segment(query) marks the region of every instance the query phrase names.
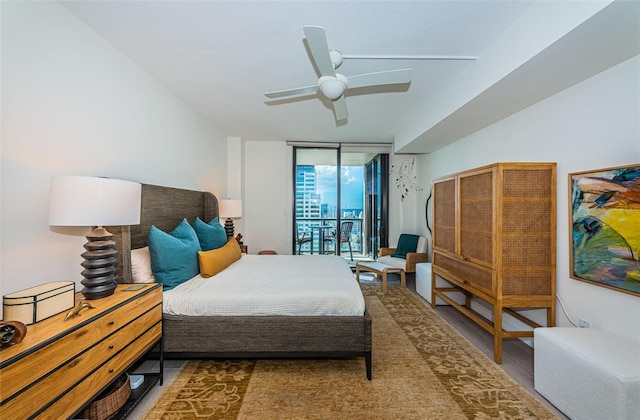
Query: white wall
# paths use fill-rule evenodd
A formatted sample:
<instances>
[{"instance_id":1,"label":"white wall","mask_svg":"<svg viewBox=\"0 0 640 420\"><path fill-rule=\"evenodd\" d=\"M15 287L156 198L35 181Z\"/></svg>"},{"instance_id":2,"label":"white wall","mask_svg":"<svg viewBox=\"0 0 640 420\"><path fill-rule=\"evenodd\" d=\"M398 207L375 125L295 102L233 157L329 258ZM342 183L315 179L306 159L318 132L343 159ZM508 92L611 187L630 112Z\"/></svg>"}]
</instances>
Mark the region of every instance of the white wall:
<instances>
[{"instance_id":1,"label":"white wall","mask_svg":"<svg viewBox=\"0 0 640 420\"><path fill-rule=\"evenodd\" d=\"M640 57L636 57L570 88L434 153L420 156L421 177L428 185L432 178L500 161L552 161L558 163L557 202L557 291L573 320L577 322L578 317L591 321L593 327L607 330L640 342L640 298L569 278L568 173L638 163L640 158ZM569 323L558 305L557 325L568 327ZM544 317L538 312L534 317L544 325Z\"/></svg>"},{"instance_id":2,"label":"white wall","mask_svg":"<svg viewBox=\"0 0 640 420\"><path fill-rule=\"evenodd\" d=\"M223 191L212 191L220 200L227 199L237 200L238 199L243 200L242 187L242 139L239 137L227 137L227 153L226 162L227 166L226 183L227 184L226 193ZM234 224L234 233L236 237L240 232L244 237L244 221L246 218L245 209L247 203L243 202L243 217L239 218L233 220ZM226 221L220 220L222 225Z\"/></svg>"},{"instance_id":3,"label":"white wall","mask_svg":"<svg viewBox=\"0 0 640 420\"><path fill-rule=\"evenodd\" d=\"M261 250L274 250L279 254L292 254L292 196L293 177L292 160L292 147L288 146L285 141L249 141L244 141L244 209L245 243L248 247L249 254L256 254Z\"/></svg>"},{"instance_id":4,"label":"white wall","mask_svg":"<svg viewBox=\"0 0 640 420\"><path fill-rule=\"evenodd\" d=\"M293 167L292 146L288 146L285 141L243 140L244 196L243 206L246 214L243 216L245 244L249 246L249 254L255 254L261 250L275 250L280 254L292 254L292 233ZM390 246L395 246L400 233L410 233L417 232L421 223L426 231L424 212L428 184L419 183L425 190L418 192L411 192L402 202L400 192L393 181L394 175L390 173L390 215L389 238ZM404 161L411 161L416 155L392 155L390 157L390 165L399 165ZM416 214L417 203L422 203L422 219ZM418 175L417 168L412 174Z\"/></svg>"},{"instance_id":5,"label":"white wall","mask_svg":"<svg viewBox=\"0 0 640 420\"><path fill-rule=\"evenodd\" d=\"M390 215L389 226L389 247L396 247L399 236L403 233L415 233L425 236L426 224L424 217L420 219L420 215L424 213L424 204L428 195L429 183L424 181L422 177L417 177L420 173L419 164L420 161L415 154L390 154L389 195L389 211ZM414 162L413 171L404 174L410 178L405 181L409 182L411 177L416 176L416 184L423 190L419 191L410 190L402 201L401 190L397 188L395 180L398 175L397 169L404 163L409 163Z\"/></svg>"},{"instance_id":6,"label":"white wall","mask_svg":"<svg viewBox=\"0 0 640 420\"><path fill-rule=\"evenodd\" d=\"M2 89L1 244L0 295L51 281L75 280L79 289L81 255L89 228L49 228L48 223L49 182L52 175L93 175L216 192L226 192L226 140L219 132L115 49L56 2L0 2L2 23Z\"/></svg>"}]
</instances>

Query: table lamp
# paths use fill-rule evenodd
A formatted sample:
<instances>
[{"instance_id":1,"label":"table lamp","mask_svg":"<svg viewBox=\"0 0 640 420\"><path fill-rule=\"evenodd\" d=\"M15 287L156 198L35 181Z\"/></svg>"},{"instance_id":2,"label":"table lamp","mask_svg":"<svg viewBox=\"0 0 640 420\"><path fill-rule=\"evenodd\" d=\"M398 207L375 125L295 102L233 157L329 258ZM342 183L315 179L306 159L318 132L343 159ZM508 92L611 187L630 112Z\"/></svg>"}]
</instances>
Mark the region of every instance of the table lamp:
<instances>
[{"instance_id":1,"label":"table lamp","mask_svg":"<svg viewBox=\"0 0 640 420\"><path fill-rule=\"evenodd\" d=\"M234 229L233 218L242 218L242 200L232 200L228 199L226 200L220 200L219 205L219 213L221 218L226 218L225 223L225 230L228 237L234 237Z\"/></svg>"},{"instance_id":2,"label":"table lamp","mask_svg":"<svg viewBox=\"0 0 640 420\"><path fill-rule=\"evenodd\" d=\"M135 225L140 223L141 192L141 184L133 182L106 178L78 176L56 176L51 178L49 226L88 226L96 228L86 237L88 241L84 246L87 251L81 254L84 259L81 265L84 269L81 275L85 278L80 282L85 286L80 292L88 299L99 299L112 295L117 285L116 262L117 251L112 236L103 226Z\"/></svg>"}]
</instances>

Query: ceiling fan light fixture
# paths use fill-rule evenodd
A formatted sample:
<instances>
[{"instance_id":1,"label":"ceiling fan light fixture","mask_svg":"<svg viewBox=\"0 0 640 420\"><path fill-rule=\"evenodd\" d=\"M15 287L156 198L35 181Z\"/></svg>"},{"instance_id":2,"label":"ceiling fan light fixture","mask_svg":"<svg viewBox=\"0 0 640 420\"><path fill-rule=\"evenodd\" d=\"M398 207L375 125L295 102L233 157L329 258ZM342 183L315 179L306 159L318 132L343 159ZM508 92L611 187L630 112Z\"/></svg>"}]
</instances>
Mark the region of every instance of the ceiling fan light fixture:
<instances>
[{"instance_id":1,"label":"ceiling fan light fixture","mask_svg":"<svg viewBox=\"0 0 640 420\"><path fill-rule=\"evenodd\" d=\"M334 69L337 69L342 65L343 61L343 56L341 52L337 50L330 50L329 53L330 58L333 65Z\"/></svg>"},{"instance_id":2,"label":"ceiling fan light fixture","mask_svg":"<svg viewBox=\"0 0 640 420\"><path fill-rule=\"evenodd\" d=\"M331 100L336 100L341 97L348 86L348 81L346 77L340 74L336 74L336 78L329 76L324 76L319 79L318 84L319 89L324 96Z\"/></svg>"}]
</instances>

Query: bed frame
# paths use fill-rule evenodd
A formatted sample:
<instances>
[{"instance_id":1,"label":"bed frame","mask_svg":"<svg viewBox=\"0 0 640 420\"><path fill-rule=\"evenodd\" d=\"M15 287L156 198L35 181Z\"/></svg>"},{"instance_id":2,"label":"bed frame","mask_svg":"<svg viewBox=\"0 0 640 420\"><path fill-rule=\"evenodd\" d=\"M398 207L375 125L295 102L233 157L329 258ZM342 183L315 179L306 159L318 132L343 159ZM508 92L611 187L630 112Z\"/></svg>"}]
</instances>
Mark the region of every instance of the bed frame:
<instances>
[{"instance_id":1,"label":"bed frame","mask_svg":"<svg viewBox=\"0 0 640 420\"><path fill-rule=\"evenodd\" d=\"M323 358L365 357L367 379L372 380L372 320L366 309L363 316L215 316L198 317L163 315L163 349L165 358ZM130 259L130 250L147 246L147 237L151 224L165 231L172 231L185 217L192 224L197 216L206 222L218 216L218 199L211 193L142 184L141 223L135 226L109 227L117 244L118 252L118 277L122 283L132 283Z\"/></svg>"}]
</instances>

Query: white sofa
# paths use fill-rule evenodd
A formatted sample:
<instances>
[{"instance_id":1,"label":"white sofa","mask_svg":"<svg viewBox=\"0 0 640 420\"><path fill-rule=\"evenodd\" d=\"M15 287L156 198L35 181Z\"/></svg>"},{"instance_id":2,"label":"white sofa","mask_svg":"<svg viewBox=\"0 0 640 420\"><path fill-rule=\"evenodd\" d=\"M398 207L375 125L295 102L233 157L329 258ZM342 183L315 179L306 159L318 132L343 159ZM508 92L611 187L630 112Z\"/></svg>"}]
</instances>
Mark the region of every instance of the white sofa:
<instances>
[{"instance_id":1,"label":"white sofa","mask_svg":"<svg viewBox=\"0 0 640 420\"><path fill-rule=\"evenodd\" d=\"M535 328L534 333L534 389L561 411L573 420L588 419L599 420L606 419L627 420L640 420L640 344L600 329L590 328Z\"/></svg>"}]
</instances>

